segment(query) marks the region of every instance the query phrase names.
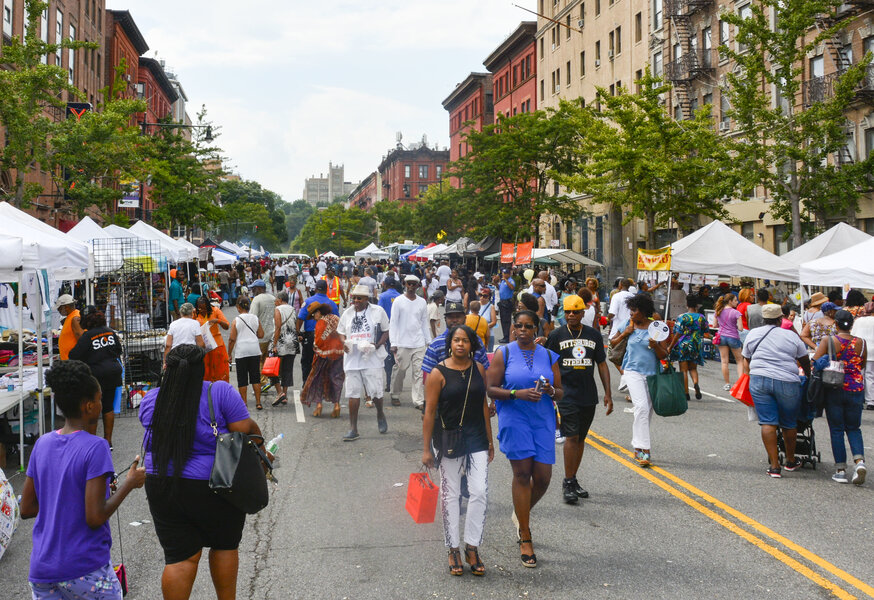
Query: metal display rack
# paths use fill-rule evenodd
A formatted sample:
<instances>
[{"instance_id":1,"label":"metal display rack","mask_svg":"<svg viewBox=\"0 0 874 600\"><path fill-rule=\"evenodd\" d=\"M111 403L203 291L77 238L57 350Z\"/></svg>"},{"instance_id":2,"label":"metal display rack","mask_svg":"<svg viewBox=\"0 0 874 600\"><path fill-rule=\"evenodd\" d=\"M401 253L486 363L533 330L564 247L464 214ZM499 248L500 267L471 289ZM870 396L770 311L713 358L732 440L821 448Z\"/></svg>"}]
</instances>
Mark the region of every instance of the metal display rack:
<instances>
[{"instance_id":1,"label":"metal display rack","mask_svg":"<svg viewBox=\"0 0 874 600\"><path fill-rule=\"evenodd\" d=\"M158 385L160 378L168 311L166 283L169 278L169 267L158 242L136 238L114 238L93 240L95 273L93 296L95 305L105 312L108 324L118 333L123 349L124 375L120 416L136 416L140 401L148 390Z\"/></svg>"}]
</instances>

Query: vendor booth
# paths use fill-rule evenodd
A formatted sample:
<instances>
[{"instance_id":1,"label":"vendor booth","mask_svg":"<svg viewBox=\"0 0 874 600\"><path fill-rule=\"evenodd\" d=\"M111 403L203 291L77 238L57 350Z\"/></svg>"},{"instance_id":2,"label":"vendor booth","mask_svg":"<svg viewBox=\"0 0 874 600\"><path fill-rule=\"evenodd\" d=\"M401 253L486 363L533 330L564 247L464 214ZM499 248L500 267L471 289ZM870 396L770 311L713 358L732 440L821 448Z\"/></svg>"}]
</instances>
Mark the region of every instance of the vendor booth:
<instances>
[{"instance_id":1,"label":"vendor booth","mask_svg":"<svg viewBox=\"0 0 874 600\"><path fill-rule=\"evenodd\" d=\"M362 258L367 259L375 259L373 260L387 259L391 256L389 253L379 248L375 243L371 242L368 246L354 253L355 258L360 259Z\"/></svg>"}]
</instances>

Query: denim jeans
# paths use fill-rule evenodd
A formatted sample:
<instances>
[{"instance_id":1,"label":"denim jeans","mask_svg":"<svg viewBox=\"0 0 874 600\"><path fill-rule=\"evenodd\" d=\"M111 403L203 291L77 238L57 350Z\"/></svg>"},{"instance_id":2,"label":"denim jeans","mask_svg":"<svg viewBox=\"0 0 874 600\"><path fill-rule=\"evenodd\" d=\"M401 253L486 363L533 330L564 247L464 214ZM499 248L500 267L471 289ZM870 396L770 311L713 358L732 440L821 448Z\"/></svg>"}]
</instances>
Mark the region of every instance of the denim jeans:
<instances>
[{"instance_id":1,"label":"denim jeans","mask_svg":"<svg viewBox=\"0 0 874 600\"><path fill-rule=\"evenodd\" d=\"M790 382L759 375L750 375L750 391L759 419L759 425L768 425L779 426L784 429L796 429L800 405L800 381Z\"/></svg>"},{"instance_id":2,"label":"denim jeans","mask_svg":"<svg viewBox=\"0 0 874 600\"><path fill-rule=\"evenodd\" d=\"M832 450L837 469L846 469L847 455L844 437L845 433L854 459L864 459L864 450L863 439L860 427L864 401L864 391L854 392L840 390L829 390L826 405L826 414L830 432Z\"/></svg>"}]
</instances>

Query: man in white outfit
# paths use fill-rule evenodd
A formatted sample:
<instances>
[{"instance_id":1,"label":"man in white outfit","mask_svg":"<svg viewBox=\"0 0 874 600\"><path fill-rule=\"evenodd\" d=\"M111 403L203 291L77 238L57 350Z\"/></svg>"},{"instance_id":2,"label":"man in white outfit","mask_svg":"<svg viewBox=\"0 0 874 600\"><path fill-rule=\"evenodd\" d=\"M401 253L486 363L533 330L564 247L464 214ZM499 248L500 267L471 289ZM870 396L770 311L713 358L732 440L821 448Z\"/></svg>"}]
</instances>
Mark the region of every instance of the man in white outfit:
<instances>
[{"instance_id":1,"label":"man in white outfit","mask_svg":"<svg viewBox=\"0 0 874 600\"><path fill-rule=\"evenodd\" d=\"M370 291L367 286L359 284L354 287L350 296L352 305L346 309L340 319L337 329L344 341L344 351L345 391L349 401L350 431L343 437L344 441L355 441L359 436L357 428L360 403L361 397L371 397L377 409L378 430L382 434L387 433L387 423L383 409L384 380L385 376L384 361L387 355L385 347L390 325L388 317L382 307L369 303Z\"/></svg>"},{"instance_id":2,"label":"man in white outfit","mask_svg":"<svg viewBox=\"0 0 874 600\"><path fill-rule=\"evenodd\" d=\"M421 368L425 352L432 338L426 300L416 294L420 281L415 275L407 275L404 280L405 293L394 300L390 322L390 330L391 350L395 357L395 365L393 373L391 391L392 404L397 405L407 371L412 369L412 400L415 407L420 410L424 410L424 388Z\"/></svg>"}]
</instances>

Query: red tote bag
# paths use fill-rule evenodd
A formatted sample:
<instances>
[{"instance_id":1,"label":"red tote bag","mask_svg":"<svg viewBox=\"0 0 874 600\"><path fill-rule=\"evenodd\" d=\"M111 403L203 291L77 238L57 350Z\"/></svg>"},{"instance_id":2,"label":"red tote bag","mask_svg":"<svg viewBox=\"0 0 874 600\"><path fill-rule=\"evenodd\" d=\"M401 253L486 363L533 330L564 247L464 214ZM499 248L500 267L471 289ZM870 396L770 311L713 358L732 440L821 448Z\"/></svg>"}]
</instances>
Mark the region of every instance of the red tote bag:
<instances>
[{"instance_id":1,"label":"red tote bag","mask_svg":"<svg viewBox=\"0 0 874 600\"><path fill-rule=\"evenodd\" d=\"M438 488L432 481L427 473L420 472L410 474L406 503L406 509L416 523L419 524L432 523L435 519L438 496Z\"/></svg>"},{"instance_id":2,"label":"red tote bag","mask_svg":"<svg viewBox=\"0 0 874 600\"><path fill-rule=\"evenodd\" d=\"M262 369L260 374L270 377L278 377L280 370L280 357L275 356L266 358Z\"/></svg>"},{"instance_id":3,"label":"red tote bag","mask_svg":"<svg viewBox=\"0 0 874 600\"><path fill-rule=\"evenodd\" d=\"M730 391L730 395L742 403L748 406L755 406L750 391L750 376L747 374L743 374L737 381L731 389Z\"/></svg>"}]
</instances>

